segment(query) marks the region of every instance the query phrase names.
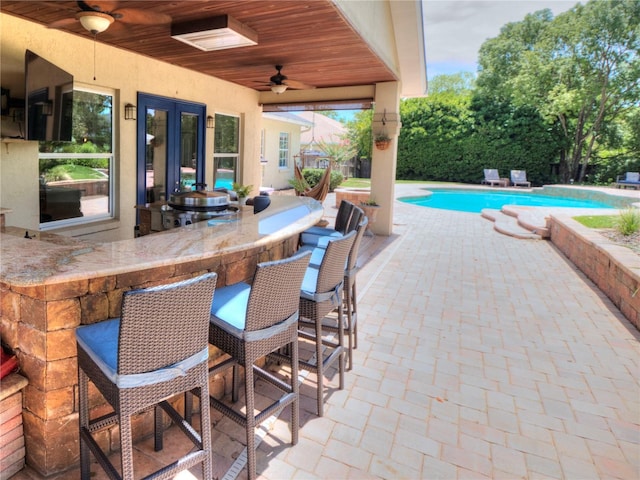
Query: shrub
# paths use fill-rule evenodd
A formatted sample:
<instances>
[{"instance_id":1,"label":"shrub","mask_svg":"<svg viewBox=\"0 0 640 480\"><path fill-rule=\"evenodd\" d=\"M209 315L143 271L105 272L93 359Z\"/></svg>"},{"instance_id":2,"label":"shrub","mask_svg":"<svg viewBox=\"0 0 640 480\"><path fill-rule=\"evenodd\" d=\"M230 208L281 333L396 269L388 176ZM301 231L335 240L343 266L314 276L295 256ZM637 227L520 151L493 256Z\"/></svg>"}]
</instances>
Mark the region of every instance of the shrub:
<instances>
[{"instance_id":1,"label":"shrub","mask_svg":"<svg viewBox=\"0 0 640 480\"><path fill-rule=\"evenodd\" d=\"M634 234L640 230L640 211L633 208L629 208L621 211L619 217L616 222L616 228L622 235L627 236Z\"/></svg>"},{"instance_id":2,"label":"shrub","mask_svg":"<svg viewBox=\"0 0 640 480\"><path fill-rule=\"evenodd\" d=\"M309 168L305 168L302 172L304 179L308 183L310 187L317 185L325 171L324 169ZM330 185L329 190L332 191L344 181L343 174L332 169L330 179Z\"/></svg>"}]
</instances>

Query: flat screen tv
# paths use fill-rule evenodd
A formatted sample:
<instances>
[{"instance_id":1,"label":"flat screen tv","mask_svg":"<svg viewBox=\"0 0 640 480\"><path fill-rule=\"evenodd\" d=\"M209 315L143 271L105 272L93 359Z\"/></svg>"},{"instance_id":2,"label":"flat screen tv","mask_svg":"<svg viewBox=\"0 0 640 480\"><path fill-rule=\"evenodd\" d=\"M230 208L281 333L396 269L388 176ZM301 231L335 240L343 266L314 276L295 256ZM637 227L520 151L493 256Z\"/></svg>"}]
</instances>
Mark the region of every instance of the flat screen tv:
<instances>
[{"instance_id":1,"label":"flat screen tv","mask_svg":"<svg viewBox=\"0 0 640 480\"><path fill-rule=\"evenodd\" d=\"M73 76L60 68L31 51L27 50L25 56L26 100L26 139L44 141L71 141L72 137L73 107Z\"/></svg>"}]
</instances>

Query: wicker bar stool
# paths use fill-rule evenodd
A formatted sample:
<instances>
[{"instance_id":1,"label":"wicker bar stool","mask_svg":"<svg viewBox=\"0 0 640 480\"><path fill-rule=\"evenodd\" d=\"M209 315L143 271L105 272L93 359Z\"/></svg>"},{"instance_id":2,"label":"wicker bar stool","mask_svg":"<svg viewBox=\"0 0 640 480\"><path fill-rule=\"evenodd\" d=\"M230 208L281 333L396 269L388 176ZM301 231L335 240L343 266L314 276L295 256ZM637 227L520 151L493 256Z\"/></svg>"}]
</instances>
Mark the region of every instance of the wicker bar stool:
<instances>
[{"instance_id":1,"label":"wicker bar stool","mask_svg":"<svg viewBox=\"0 0 640 480\"><path fill-rule=\"evenodd\" d=\"M363 214L359 217L361 220L356 230L356 236L350 251L348 257L344 273L344 285L343 306L345 314L344 333L348 339L348 349L347 353L348 359L347 370L352 369L353 363L353 350L357 348L357 290L356 283L357 273L360 268L357 262L360 245L368 224L368 218ZM321 247L314 247L310 245L304 245L300 247L299 251L311 251L312 255L310 261L310 265L318 268L321 264L326 252L326 243L320 240L319 245L325 245L325 248ZM325 329L329 331L337 332L338 328L337 324L329 319L323 323Z\"/></svg>"},{"instance_id":2,"label":"wicker bar stool","mask_svg":"<svg viewBox=\"0 0 640 480\"><path fill-rule=\"evenodd\" d=\"M76 331L78 358L80 449L81 479L90 479L90 450L110 478L132 480L141 476L134 476L132 433L132 415L155 406L156 420L156 449L162 444L161 413L161 407L196 447L188 454L145 478L164 479L172 478L179 472L201 463L203 478L212 477L211 453L210 412L206 402L200 406L200 435L178 413L167 401L171 397L192 390L208 397L208 330L211 305L217 277L215 272L168 285L129 291L124 293L120 318L80 327ZM121 470L120 474L93 436L99 429L118 423L120 428ZM113 409L113 413L90 420L88 385L90 379Z\"/></svg>"},{"instance_id":3,"label":"wicker bar stool","mask_svg":"<svg viewBox=\"0 0 640 480\"><path fill-rule=\"evenodd\" d=\"M251 480L256 478L255 428L268 417L287 406L291 405L291 426L292 444L297 444L299 425L298 357L297 331L300 289L310 257L310 252L301 252L287 259L258 264L252 284L241 282L218 289L212 305L209 332L209 342L229 354L230 358L211 368L209 374L215 374L234 365L232 399L235 403L238 398L237 365L244 366L245 382L246 413L241 413L214 397L210 398L210 405L246 429L248 476ZM256 361L277 349L288 347L292 353L293 360L290 381L286 382L255 365ZM255 405L254 374L279 389L283 393L277 400L256 414Z\"/></svg>"},{"instance_id":4,"label":"wicker bar stool","mask_svg":"<svg viewBox=\"0 0 640 480\"><path fill-rule=\"evenodd\" d=\"M338 362L339 388L344 389L344 326L342 294L343 290L345 267L348 255L357 233L353 231L344 236L329 239L319 268L311 265L307 268L300 292L300 319L298 323L298 341L309 342L315 347L314 356L307 360L299 360L300 367L317 373L316 395L318 416L323 416L324 393L324 373L333 363ZM328 338L325 334L324 318L334 310L338 311L336 320L338 336L337 340ZM288 363L293 361L291 355L282 350L271 355L275 358Z\"/></svg>"}]
</instances>

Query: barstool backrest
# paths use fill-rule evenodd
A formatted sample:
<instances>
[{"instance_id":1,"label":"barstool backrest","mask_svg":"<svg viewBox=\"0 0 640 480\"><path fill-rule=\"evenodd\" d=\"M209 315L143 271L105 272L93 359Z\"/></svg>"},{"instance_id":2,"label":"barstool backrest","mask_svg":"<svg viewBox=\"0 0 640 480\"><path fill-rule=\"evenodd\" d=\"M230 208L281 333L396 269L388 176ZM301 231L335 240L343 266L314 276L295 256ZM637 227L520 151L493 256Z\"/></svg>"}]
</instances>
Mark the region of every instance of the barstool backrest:
<instances>
[{"instance_id":1,"label":"barstool backrest","mask_svg":"<svg viewBox=\"0 0 640 480\"><path fill-rule=\"evenodd\" d=\"M346 271L347 274L351 273L357 266L357 262L359 251L360 245L368 224L368 218L364 213L356 230L356 235L351 249L349 253L347 262Z\"/></svg>"},{"instance_id":2,"label":"barstool backrest","mask_svg":"<svg viewBox=\"0 0 640 480\"><path fill-rule=\"evenodd\" d=\"M348 256L356 236L356 231L352 231L344 236L330 240L327 247L320 266L317 280L316 293L324 293L333 290L344 281L345 268Z\"/></svg>"},{"instance_id":3,"label":"barstool backrest","mask_svg":"<svg viewBox=\"0 0 640 480\"><path fill-rule=\"evenodd\" d=\"M302 281L312 252L306 251L294 255L286 259L262 263L258 264L252 285L247 308L245 331L261 330L281 322L295 314L299 309L299 300Z\"/></svg>"},{"instance_id":4,"label":"barstool backrest","mask_svg":"<svg viewBox=\"0 0 640 480\"><path fill-rule=\"evenodd\" d=\"M217 277L216 273L210 273L183 281L161 286L125 292L123 296L118 347L117 372L121 375L144 373L160 369L179 362L203 350L208 344L208 332L211 306Z\"/></svg>"},{"instance_id":5,"label":"barstool backrest","mask_svg":"<svg viewBox=\"0 0 640 480\"><path fill-rule=\"evenodd\" d=\"M334 230L343 234L347 233L349 224L352 214L353 210L356 206L351 202L346 200L342 200L339 206L334 226Z\"/></svg>"}]
</instances>

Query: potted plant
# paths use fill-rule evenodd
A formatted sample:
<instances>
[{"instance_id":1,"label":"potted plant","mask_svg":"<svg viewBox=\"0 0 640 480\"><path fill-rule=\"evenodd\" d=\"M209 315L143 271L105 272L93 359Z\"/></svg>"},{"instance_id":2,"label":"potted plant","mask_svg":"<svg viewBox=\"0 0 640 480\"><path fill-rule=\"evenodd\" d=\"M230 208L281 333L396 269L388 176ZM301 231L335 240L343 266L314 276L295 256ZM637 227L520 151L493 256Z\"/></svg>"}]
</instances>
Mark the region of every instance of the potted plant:
<instances>
[{"instance_id":1,"label":"potted plant","mask_svg":"<svg viewBox=\"0 0 640 480\"><path fill-rule=\"evenodd\" d=\"M375 222L377 218L377 214L380 207L373 196L369 196L367 199L360 201L360 206L364 212L368 219L367 227L365 233L366 236L374 236L370 228Z\"/></svg>"},{"instance_id":2,"label":"potted plant","mask_svg":"<svg viewBox=\"0 0 640 480\"><path fill-rule=\"evenodd\" d=\"M388 149L391 143L391 137L385 132L380 132L375 135L374 140L375 146L380 150L384 150Z\"/></svg>"},{"instance_id":3,"label":"potted plant","mask_svg":"<svg viewBox=\"0 0 640 480\"><path fill-rule=\"evenodd\" d=\"M238 198L238 205L245 205L247 197L253 188L253 185L243 185L239 183L233 182L232 184L232 188L235 192Z\"/></svg>"}]
</instances>

